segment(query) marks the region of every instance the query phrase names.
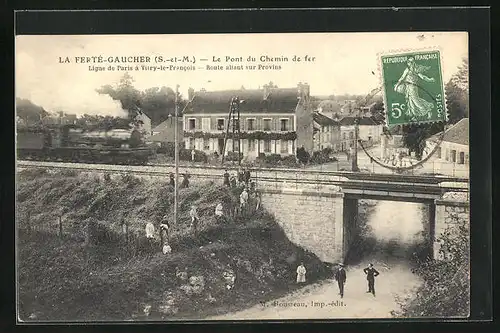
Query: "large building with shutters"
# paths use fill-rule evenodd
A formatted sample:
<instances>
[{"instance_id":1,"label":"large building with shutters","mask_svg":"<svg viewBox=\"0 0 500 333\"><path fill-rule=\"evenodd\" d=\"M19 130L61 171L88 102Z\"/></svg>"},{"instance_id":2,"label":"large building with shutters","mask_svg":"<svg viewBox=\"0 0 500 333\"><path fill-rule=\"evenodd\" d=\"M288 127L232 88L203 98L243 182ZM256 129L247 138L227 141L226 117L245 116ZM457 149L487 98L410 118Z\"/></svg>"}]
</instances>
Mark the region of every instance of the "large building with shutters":
<instances>
[{"instance_id":1,"label":"large building with shutters","mask_svg":"<svg viewBox=\"0 0 500 333\"><path fill-rule=\"evenodd\" d=\"M246 89L218 91L199 91L189 90L190 103L183 114L185 148L200 150L210 154L216 151L219 155L223 153L225 139L227 138L225 154L232 151L238 151L238 145L241 145L240 150L245 157L256 157L261 154L295 155L297 148L303 146L308 152L313 150L313 115L310 100L309 85L300 83L296 88L278 88L269 83L260 89ZM240 105L240 116L239 120L240 132L239 140L235 139L233 144L232 127L230 123L228 134L229 108L230 102L233 97L237 97L243 101Z\"/></svg>"}]
</instances>

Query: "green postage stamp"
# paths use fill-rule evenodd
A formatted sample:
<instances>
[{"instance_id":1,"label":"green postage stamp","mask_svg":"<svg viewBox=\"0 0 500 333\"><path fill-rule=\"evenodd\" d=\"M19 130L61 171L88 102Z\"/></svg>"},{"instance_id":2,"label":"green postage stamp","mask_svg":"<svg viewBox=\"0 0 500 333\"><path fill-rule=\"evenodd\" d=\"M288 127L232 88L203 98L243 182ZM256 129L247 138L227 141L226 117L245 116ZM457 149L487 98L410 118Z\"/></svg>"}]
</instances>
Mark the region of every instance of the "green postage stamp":
<instances>
[{"instance_id":1,"label":"green postage stamp","mask_svg":"<svg viewBox=\"0 0 500 333\"><path fill-rule=\"evenodd\" d=\"M441 56L438 50L393 53L380 56L380 62L383 85L383 92L385 101L387 127L408 124L437 122L446 121L446 107L441 65Z\"/></svg>"}]
</instances>

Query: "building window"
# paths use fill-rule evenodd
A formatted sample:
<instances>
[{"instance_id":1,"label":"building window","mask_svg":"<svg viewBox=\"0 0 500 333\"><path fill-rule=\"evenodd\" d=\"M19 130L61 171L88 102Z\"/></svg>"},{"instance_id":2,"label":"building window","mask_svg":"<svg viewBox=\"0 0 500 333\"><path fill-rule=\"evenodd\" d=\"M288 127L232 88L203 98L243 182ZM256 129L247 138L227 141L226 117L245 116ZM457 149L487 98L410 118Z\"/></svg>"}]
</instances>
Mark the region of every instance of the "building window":
<instances>
[{"instance_id":1,"label":"building window","mask_svg":"<svg viewBox=\"0 0 500 333\"><path fill-rule=\"evenodd\" d=\"M459 159L458 163L461 164L465 164L465 154L464 152L460 152L459 155Z\"/></svg>"},{"instance_id":2,"label":"building window","mask_svg":"<svg viewBox=\"0 0 500 333\"><path fill-rule=\"evenodd\" d=\"M445 154L445 160L448 161L449 161L449 158L450 154L448 149L446 149Z\"/></svg>"},{"instance_id":3,"label":"building window","mask_svg":"<svg viewBox=\"0 0 500 333\"><path fill-rule=\"evenodd\" d=\"M218 118L217 121L217 130L224 130L224 125L225 119L223 118Z\"/></svg>"},{"instance_id":4,"label":"building window","mask_svg":"<svg viewBox=\"0 0 500 333\"><path fill-rule=\"evenodd\" d=\"M347 137L346 138L346 134L344 131L343 136L344 141Z\"/></svg>"},{"instance_id":5,"label":"building window","mask_svg":"<svg viewBox=\"0 0 500 333\"><path fill-rule=\"evenodd\" d=\"M263 130L266 131L271 131L271 119L263 119Z\"/></svg>"},{"instance_id":6,"label":"building window","mask_svg":"<svg viewBox=\"0 0 500 333\"><path fill-rule=\"evenodd\" d=\"M234 152L238 152L239 148L239 146L240 140L235 140L233 141L234 143L234 148L233 150Z\"/></svg>"},{"instance_id":7,"label":"building window","mask_svg":"<svg viewBox=\"0 0 500 333\"><path fill-rule=\"evenodd\" d=\"M202 131L206 132L210 131L210 118L202 118Z\"/></svg>"},{"instance_id":8,"label":"building window","mask_svg":"<svg viewBox=\"0 0 500 333\"><path fill-rule=\"evenodd\" d=\"M451 153L451 158L453 163L456 163L457 157L456 150L452 150Z\"/></svg>"},{"instance_id":9,"label":"building window","mask_svg":"<svg viewBox=\"0 0 500 333\"><path fill-rule=\"evenodd\" d=\"M210 150L210 142L208 138L204 138L203 140L203 144L204 150Z\"/></svg>"},{"instance_id":10,"label":"building window","mask_svg":"<svg viewBox=\"0 0 500 333\"><path fill-rule=\"evenodd\" d=\"M248 142L248 150L251 151L255 151L255 139L249 139Z\"/></svg>"},{"instance_id":11,"label":"building window","mask_svg":"<svg viewBox=\"0 0 500 333\"><path fill-rule=\"evenodd\" d=\"M353 139L354 135L354 133L353 132L349 132L349 139Z\"/></svg>"},{"instance_id":12,"label":"building window","mask_svg":"<svg viewBox=\"0 0 500 333\"><path fill-rule=\"evenodd\" d=\"M233 129L237 131L240 127L238 126L240 126L239 121L238 119L234 119L234 121L232 123L231 130Z\"/></svg>"},{"instance_id":13,"label":"building window","mask_svg":"<svg viewBox=\"0 0 500 333\"><path fill-rule=\"evenodd\" d=\"M283 153L288 153L288 141L286 140L281 140L280 145L280 152Z\"/></svg>"},{"instance_id":14,"label":"building window","mask_svg":"<svg viewBox=\"0 0 500 333\"><path fill-rule=\"evenodd\" d=\"M438 147L436 151L437 156L440 160L442 157L442 152L441 147Z\"/></svg>"},{"instance_id":15,"label":"building window","mask_svg":"<svg viewBox=\"0 0 500 333\"><path fill-rule=\"evenodd\" d=\"M252 131L255 130L255 119L247 119L247 129L248 131Z\"/></svg>"},{"instance_id":16,"label":"building window","mask_svg":"<svg viewBox=\"0 0 500 333\"><path fill-rule=\"evenodd\" d=\"M269 140L264 140L264 152L268 152L267 153L271 152L271 141Z\"/></svg>"},{"instance_id":17,"label":"building window","mask_svg":"<svg viewBox=\"0 0 500 333\"><path fill-rule=\"evenodd\" d=\"M280 122L280 127L281 131L287 131L289 130L288 125L288 119L281 119Z\"/></svg>"},{"instance_id":18,"label":"building window","mask_svg":"<svg viewBox=\"0 0 500 333\"><path fill-rule=\"evenodd\" d=\"M189 138L189 148L187 149L195 149L195 139L193 138Z\"/></svg>"},{"instance_id":19,"label":"building window","mask_svg":"<svg viewBox=\"0 0 500 333\"><path fill-rule=\"evenodd\" d=\"M195 130L196 128L196 119L192 118L190 120L189 118L188 125L188 129L191 130Z\"/></svg>"}]
</instances>

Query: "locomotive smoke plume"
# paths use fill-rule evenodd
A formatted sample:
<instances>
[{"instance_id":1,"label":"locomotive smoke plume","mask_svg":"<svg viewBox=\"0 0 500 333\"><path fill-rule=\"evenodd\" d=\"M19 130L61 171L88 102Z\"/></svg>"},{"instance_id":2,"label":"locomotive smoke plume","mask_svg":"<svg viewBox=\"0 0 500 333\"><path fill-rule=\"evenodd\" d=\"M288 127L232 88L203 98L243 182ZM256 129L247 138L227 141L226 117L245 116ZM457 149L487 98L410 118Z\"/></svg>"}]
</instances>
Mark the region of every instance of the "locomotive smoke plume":
<instances>
[{"instance_id":1,"label":"locomotive smoke plume","mask_svg":"<svg viewBox=\"0 0 500 333\"><path fill-rule=\"evenodd\" d=\"M98 95L90 99L85 101L82 106L80 110L75 110L70 113L74 113L78 115L86 114L93 115L108 116L124 118L128 118L128 112L122 109L120 101L113 100L106 96L102 95Z\"/></svg>"}]
</instances>

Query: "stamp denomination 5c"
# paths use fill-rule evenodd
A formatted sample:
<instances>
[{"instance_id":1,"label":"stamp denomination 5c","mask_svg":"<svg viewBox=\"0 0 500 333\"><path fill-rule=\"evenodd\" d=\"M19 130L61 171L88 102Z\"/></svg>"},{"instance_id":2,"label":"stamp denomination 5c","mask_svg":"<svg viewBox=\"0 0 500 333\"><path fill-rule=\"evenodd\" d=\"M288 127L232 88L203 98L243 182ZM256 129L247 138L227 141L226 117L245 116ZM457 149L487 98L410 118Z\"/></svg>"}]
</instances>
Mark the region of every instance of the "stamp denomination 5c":
<instances>
[{"instance_id":1,"label":"stamp denomination 5c","mask_svg":"<svg viewBox=\"0 0 500 333\"><path fill-rule=\"evenodd\" d=\"M411 52L387 54L380 57L383 85L383 91L386 108L386 120L388 126L418 123L440 122L446 120L446 108L442 75L440 52L436 49L423 52Z\"/></svg>"}]
</instances>

